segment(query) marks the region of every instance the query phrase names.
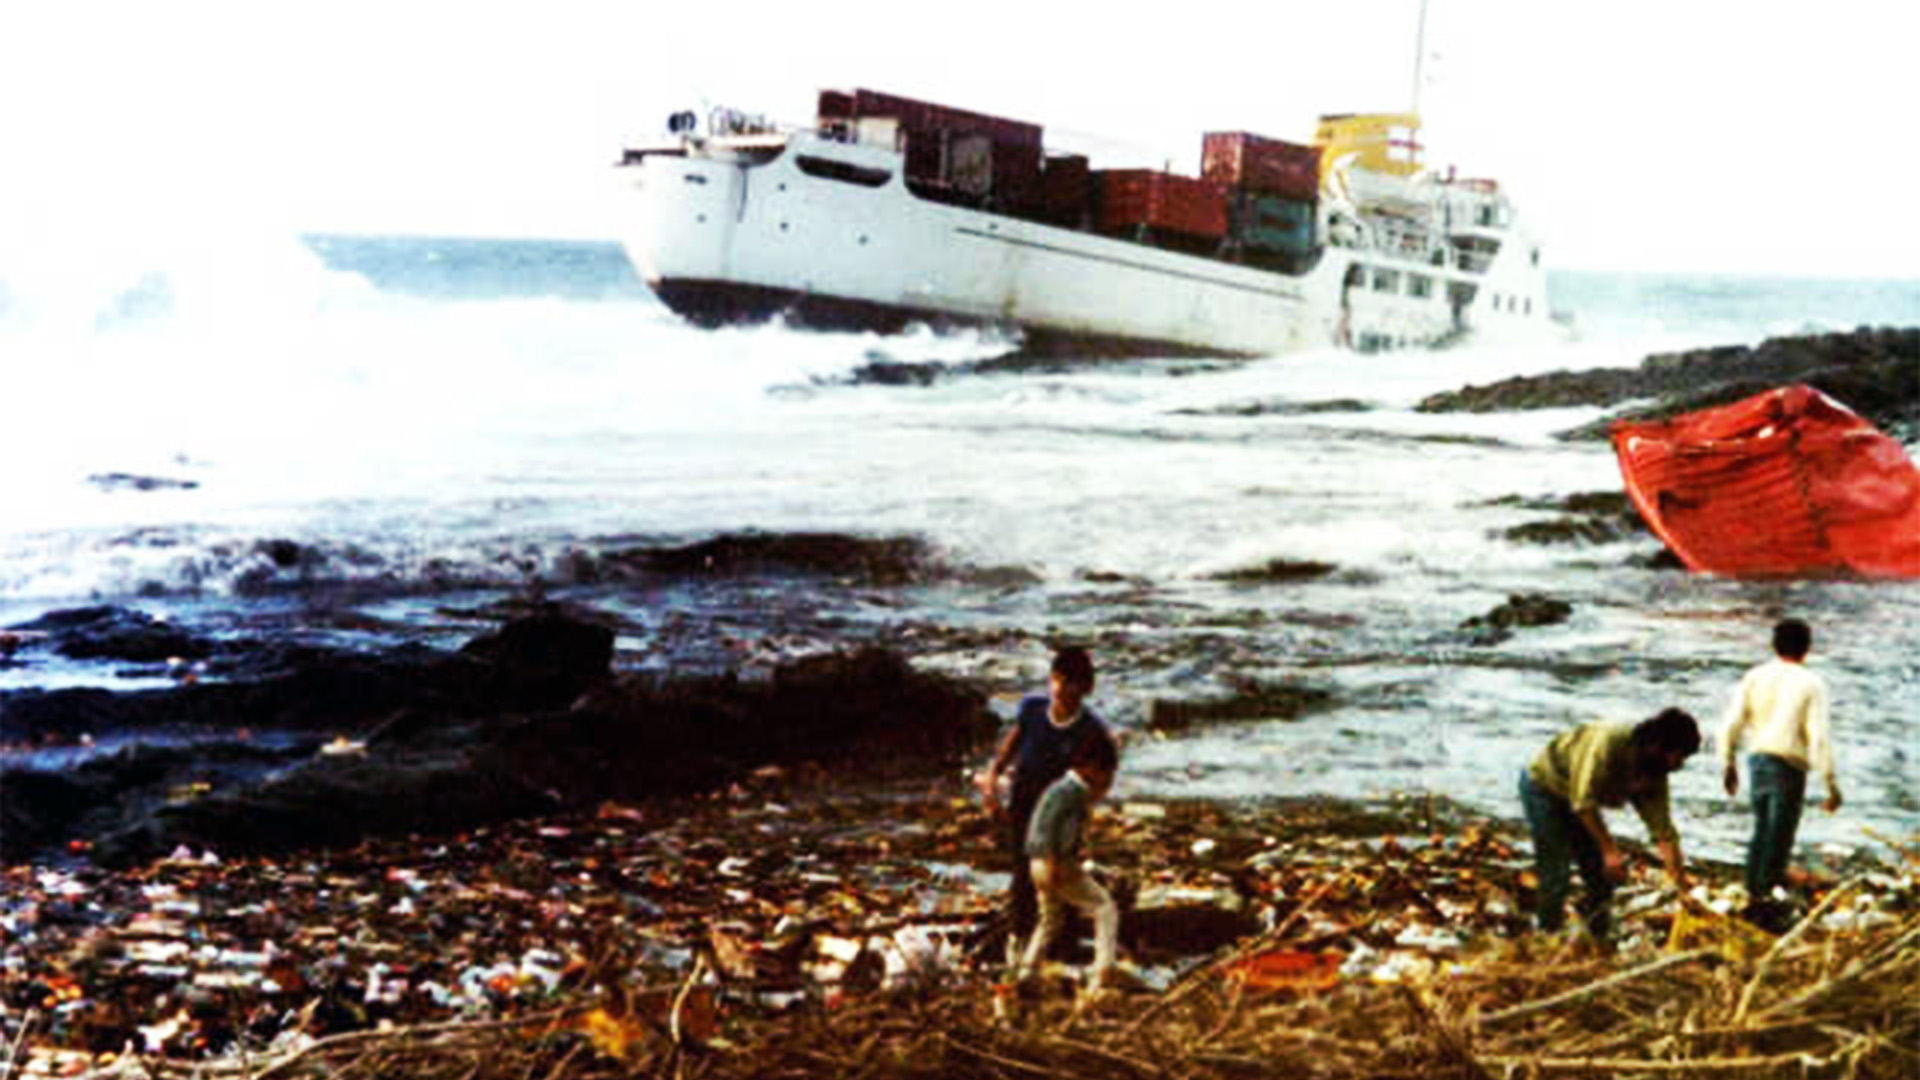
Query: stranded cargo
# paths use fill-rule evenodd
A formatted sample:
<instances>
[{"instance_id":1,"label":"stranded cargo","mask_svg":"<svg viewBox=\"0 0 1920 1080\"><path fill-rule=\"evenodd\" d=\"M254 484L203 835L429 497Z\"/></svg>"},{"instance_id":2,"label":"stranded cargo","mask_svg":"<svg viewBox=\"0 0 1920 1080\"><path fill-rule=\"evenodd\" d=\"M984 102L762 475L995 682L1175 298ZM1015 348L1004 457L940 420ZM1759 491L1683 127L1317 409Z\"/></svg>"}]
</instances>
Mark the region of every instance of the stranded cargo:
<instances>
[{"instance_id":1,"label":"stranded cargo","mask_svg":"<svg viewBox=\"0 0 1920 1080\"><path fill-rule=\"evenodd\" d=\"M1039 125L863 89L823 91L809 125L781 125L726 109L672 115L665 135L625 149L618 172L633 207L624 246L644 280L671 309L697 324L712 326L779 318L804 327L897 330L913 324L997 326L1019 334L1030 347L1124 354L1251 356L1338 345L1364 350L1433 345L1463 337L1561 336L1548 308L1540 248L1497 183L1425 170L1416 114L1325 115L1310 144L1242 132L1205 133L1197 172L1098 168L1084 155L1049 152Z\"/></svg>"}]
</instances>

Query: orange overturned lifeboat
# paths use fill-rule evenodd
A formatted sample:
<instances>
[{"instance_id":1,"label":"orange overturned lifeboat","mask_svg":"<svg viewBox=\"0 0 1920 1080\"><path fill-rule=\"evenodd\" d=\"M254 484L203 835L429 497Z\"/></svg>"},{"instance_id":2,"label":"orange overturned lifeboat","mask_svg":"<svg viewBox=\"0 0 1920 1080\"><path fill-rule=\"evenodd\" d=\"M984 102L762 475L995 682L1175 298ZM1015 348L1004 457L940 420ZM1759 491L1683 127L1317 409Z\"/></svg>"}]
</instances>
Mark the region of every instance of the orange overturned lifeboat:
<instances>
[{"instance_id":1,"label":"orange overturned lifeboat","mask_svg":"<svg viewBox=\"0 0 1920 1080\"><path fill-rule=\"evenodd\" d=\"M1725 406L1654 422L1615 424L1610 432L1629 496L1645 521L1690 570L1734 577L1855 576L1877 578L1920 578L1920 472L1898 443L1837 401L1808 386L1792 384Z\"/></svg>"}]
</instances>

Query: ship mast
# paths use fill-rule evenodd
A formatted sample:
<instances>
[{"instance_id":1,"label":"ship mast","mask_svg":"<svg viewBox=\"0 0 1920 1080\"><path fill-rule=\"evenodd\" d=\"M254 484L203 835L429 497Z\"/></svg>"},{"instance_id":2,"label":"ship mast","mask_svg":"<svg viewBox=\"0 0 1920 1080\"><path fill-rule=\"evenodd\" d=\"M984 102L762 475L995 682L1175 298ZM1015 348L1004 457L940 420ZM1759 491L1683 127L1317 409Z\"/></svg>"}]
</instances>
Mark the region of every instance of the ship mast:
<instances>
[{"instance_id":1,"label":"ship mast","mask_svg":"<svg viewBox=\"0 0 1920 1080\"><path fill-rule=\"evenodd\" d=\"M1423 79L1424 49L1427 9L1427 0L1421 0L1416 41L1416 50L1413 77L1411 112L1417 116L1419 112L1420 98Z\"/></svg>"}]
</instances>

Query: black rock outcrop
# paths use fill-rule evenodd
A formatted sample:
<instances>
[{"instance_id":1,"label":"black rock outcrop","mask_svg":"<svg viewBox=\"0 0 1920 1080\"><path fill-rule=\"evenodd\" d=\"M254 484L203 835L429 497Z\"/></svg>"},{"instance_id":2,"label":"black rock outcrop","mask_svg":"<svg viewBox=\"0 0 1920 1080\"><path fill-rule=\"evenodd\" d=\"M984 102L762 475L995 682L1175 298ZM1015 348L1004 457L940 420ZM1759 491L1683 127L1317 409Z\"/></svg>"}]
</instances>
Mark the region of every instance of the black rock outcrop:
<instances>
[{"instance_id":1,"label":"black rock outcrop","mask_svg":"<svg viewBox=\"0 0 1920 1080\"><path fill-rule=\"evenodd\" d=\"M1430 396L1417 405L1421 412L1492 412L1580 406L1618 407L1634 401L1649 403L1614 412L1601 421L1562 434L1565 439L1600 439L1614 421L1656 419L1733 402L1781 385L1804 382L1840 401L1897 439L1910 442L1920 435L1920 328L1862 328L1849 333L1772 338L1755 347L1729 346L1649 356L1636 368L1600 369L1519 377Z\"/></svg>"},{"instance_id":2,"label":"black rock outcrop","mask_svg":"<svg viewBox=\"0 0 1920 1080\"><path fill-rule=\"evenodd\" d=\"M450 654L414 649L387 656L308 654L301 664L267 678L125 694L98 690L22 692L0 698L0 711L15 742L128 737L130 746L61 770L13 769L0 778L0 855L8 864L69 845L113 865L131 864L184 846L238 856L350 845L371 837L454 832L531 814L714 790L766 764L812 761L885 774L948 763L991 736L997 725L978 691L914 670L898 655L878 648L806 658L777 669L770 679L622 677L611 674L612 631L556 608L520 618ZM151 743L137 735L193 732Z\"/></svg>"}]
</instances>

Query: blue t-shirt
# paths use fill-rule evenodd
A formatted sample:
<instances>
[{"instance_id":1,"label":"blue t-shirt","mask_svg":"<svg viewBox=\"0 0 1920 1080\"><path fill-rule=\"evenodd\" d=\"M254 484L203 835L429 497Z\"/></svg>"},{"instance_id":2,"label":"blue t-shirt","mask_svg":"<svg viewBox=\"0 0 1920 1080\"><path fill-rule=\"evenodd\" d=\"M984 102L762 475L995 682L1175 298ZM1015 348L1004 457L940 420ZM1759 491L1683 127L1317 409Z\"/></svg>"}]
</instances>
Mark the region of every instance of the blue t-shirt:
<instances>
[{"instance_id":1,"label":"blue t-shirt","mask_svg":"<svg viewBox=\"0 0 1920 1080\"><path fill-rule=\"evenodd\" d=\"M1095 713L1083 706L1075 722L1063 728L1053 724L1049 716L1050 699L1045 695L1034 695L1023 700L1015 719L1019 732L1014 763L1011 802L1016 821L1025 822L1046 788L1066 772L1075 748L1083 738L1112 739L1111 733Z\"/></svg>"}]
</instances>

